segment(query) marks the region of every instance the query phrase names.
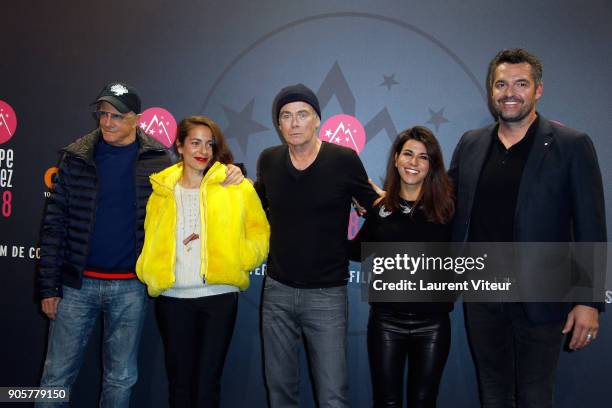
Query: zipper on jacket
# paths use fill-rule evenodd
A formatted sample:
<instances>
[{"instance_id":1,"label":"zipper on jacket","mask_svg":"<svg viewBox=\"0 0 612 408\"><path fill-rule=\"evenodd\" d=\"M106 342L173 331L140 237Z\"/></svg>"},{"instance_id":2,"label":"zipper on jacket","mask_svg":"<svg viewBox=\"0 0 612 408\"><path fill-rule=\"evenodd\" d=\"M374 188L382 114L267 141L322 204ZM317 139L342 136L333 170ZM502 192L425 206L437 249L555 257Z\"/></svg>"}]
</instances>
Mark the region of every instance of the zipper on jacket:
<instances>
[{"instance_id":1,"label":"zipper on jacket","mask_svg":"<svg viewBox=\"0 0 612 408\"><path fill-rule=\"evenodd\" d=\"M202 241L201 244L204 251L206 257L205 260L204 271L203 282L206 283L206 277L208 270L208 258L209 258L207 250L207 223L208 219L207 206L207 195L206 191L209 180L215 172L219 170L219 166L212 172L208 171L204 177L202 181L201 190L201 202L200 209L203 214L201 214L201 237Z\"/></svg>"},{"instance_id":2,"label":"zipper on jacket","mask_svg":"<svg viewBox=\"0 0 612 408\"><path fill-rule=\"evenodd\" d=\"M97 210L99 203L99 176L97 171L97 167L94 160L90 164L85 160L82 161L87 165L91 165L94 168L95 182L94 186L95 190L95 195L91 221L90 226L90 230L88 234L87 241L87 247L85 257L85 263L84 268L87 266L87 258L89 257L90 251L91 237L96 220L96 216ZM84 269L80 272L80 277L82 282Z\"/></svg>"},{"instance_id":3,"label":"zipper on jacket","mask_svg":"<svg viewBox=\"0 0 612 408\"><path fill-rule=\"evenodd\" d=\"M138 231L139 227L138 200L139 190L137 168L138 163L141 158L141 156L145 154L146 150L141 151L137 152L136 158L133 169L134 175L133 179L135 190L134 204L136 216L134 227L135 227L133 236L134 240L134 251L136 255L136 263L139 257L138 248ZM142 144L137 138L139 145L139 151L141 147L142 149ZM146 215L146 204L145 206L145 217ZM143 221L143 230L144 228L144 219ZM144 237L143 239L143 247L144 245ZM136 265L133 267L136 268Z\"/></svg>"},{"instance_id":4,"label":"zipper on jacket","mask_svg":"<svg viewBox=\"0 0 612 408\"><path fill-rule=\"evenodd\" d=\"M207 211L206 198L207 196L206 191L207 187L207 183L203 183L202 190L200 194L201 196L200 210L202 214L200 215L201 221L201 247L204 251L205 257L205 263L200 267L205 269L202 277L204 283L206 284L206 278L208 270L208 257L209 255L207 249Z\"/></svg>"}]
</instances>

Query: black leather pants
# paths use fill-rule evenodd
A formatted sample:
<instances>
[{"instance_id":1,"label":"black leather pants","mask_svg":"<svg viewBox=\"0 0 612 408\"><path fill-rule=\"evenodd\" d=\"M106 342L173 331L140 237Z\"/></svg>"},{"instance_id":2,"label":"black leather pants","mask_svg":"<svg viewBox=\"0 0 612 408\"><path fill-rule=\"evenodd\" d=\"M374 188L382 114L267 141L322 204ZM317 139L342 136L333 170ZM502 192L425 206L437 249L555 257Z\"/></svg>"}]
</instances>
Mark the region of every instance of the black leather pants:
<instances>
[{"instance_id":1,"label":"black leather pants","mask_svg":"<svg viewBox=\"0 0 612 408\"><path fill-rule=\"evenodd\" d=\"M451 332L448 313L427 315L397 312L373 306L370 311L368 327L368 350L373 389L374 407L402 407L404 382L404 371L407 360L409 363L406 393L409 408L435 407L439 385L449 351Z\"/></svg>"}]
</instances>

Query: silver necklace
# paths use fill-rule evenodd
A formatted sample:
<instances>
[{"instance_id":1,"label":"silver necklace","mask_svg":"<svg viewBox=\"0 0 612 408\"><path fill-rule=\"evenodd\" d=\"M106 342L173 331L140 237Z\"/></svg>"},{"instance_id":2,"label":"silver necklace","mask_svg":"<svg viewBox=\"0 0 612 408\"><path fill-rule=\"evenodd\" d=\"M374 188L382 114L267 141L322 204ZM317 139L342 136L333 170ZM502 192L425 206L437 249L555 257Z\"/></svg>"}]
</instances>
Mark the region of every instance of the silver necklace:
<instances>
[{"instance_id":1,"label":"silver necklace","mask_svg":"<svg viewBox=\"0 0 612 408\"><path fill-rule=\"evenodd\" d=\"M418 200L413 202L412 205L409 204L407 200L403 200L403 203L400 203L400 206L403 214L411 215L417 206Z\"/></svg>"},{"instance_id":2,"label":"silver necklace","mask_svg":"<svg viewBox=\"0 0 612 408\"><path fill-rule=\"evenodd\" d=\"M404 203L400 203L401 212L404 214L411 215L417 206L417 202L416 201L411 205L407 203L404 199ZM392 211L387 210L384 205L381 205L379 209L379 215L381 218L385 218L392 214Z\"/></svg>"}]
</instances>

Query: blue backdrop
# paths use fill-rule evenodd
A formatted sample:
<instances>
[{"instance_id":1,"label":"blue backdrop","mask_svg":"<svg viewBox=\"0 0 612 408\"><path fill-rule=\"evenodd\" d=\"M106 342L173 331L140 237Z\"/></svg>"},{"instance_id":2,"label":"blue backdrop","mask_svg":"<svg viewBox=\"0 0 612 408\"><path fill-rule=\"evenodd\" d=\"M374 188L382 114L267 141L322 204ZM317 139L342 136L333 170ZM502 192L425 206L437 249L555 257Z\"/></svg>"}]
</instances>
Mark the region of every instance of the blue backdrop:
<instances>
[{"instance_id":1,"label":"blue backdrop","mask_svg":"<svg viewBox=\"0 0 612 408\"><path fill-rule=\"evenodd\" d=\"M148 0L91 2L22 0L5 3L0 10L0 112L7 124L0 124L0 267L2 347L0 353L0 386L32 386L38 383L45 351L47 322L40 312L34 284L37 237L46 193L45 173L57 163L57 150L93 128L89 104L104 84L115 79L128 82L140 89L144 108L160 107L178 119L196 113L209 115L222 125L237 161L243 162L253 177L257 158L262 149L281 142L272 124L271 105L275 93L286 84L302 82L314 89L321 100L323 120L342 113L356 117L365 129L365 146L359 153L371 178L381 181L391 141L400 130L419 123L432 128L441 142L447 163L462 132L492 122L486 106L484 83L488 62L501 48L524 47L541 57L544 65L544 92L538 108L547 117L587 132L595 143L604 180L608 226L610 231L612 179L612 143L608 135L612 122L611 74L612 4L605 0L590 0L581 4L569 0L515 1L488 0L440 1L362 1L348 0L299 2L228 0L224 1ZM259 308L263 269L253 271L251 288L241 295L237 325L223 377L223 407L265 406L259 333ZM610 406L612 322L604 313L599 339L584 351L561 354L555 401L558 407ZM477 407L475 376L465 335L461 305L453 313L453 344L440 391L439 407ZM360 300L356 264L351 264L349 347L350 393L352 407L370 406L371 394L365 340L368 306ZM140 377L133 400L134 407L166 406L166 382L161 341L150 309L140 350ZM97 402L100 380L99 327L92 338L74 393L74 406L89 407ZM313 405L305 364L301 398L305 407Z\"/></svg>"}]
</instances>

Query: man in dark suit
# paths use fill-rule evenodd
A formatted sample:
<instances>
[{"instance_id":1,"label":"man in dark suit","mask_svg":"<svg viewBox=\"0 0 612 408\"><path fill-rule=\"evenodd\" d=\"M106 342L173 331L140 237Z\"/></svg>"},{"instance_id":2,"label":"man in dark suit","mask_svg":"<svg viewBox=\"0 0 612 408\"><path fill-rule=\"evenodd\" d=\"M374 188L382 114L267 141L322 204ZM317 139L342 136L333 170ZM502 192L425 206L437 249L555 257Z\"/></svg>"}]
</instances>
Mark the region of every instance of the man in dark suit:
<instances>
[{"instance_id":1,"label":"man in dark suit","mask_svg":"<svg viewBox=\"0 0 612 408\"><path fill-rule=\"evenodd\" d=\"M536 112L536 104L543 92L542 66L537 57L522 49L500 51L490 63L487 81L490 108L498 122L484 128L466 132L456 147L449 171L457 188L457 204L453 232L453 241L488 242L603 242L607 240L602 180L594 148L588 135L549 121ZM543 303L465 303L466 326L478 375L481 403L483 407L551 407L555 373L564 333L570 333L569 345L571 349L581 349L597 339L599 304Z\"/></svg>"}]
</instances>

